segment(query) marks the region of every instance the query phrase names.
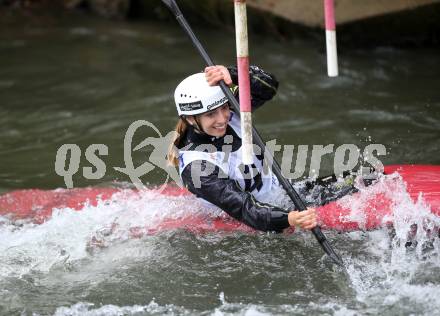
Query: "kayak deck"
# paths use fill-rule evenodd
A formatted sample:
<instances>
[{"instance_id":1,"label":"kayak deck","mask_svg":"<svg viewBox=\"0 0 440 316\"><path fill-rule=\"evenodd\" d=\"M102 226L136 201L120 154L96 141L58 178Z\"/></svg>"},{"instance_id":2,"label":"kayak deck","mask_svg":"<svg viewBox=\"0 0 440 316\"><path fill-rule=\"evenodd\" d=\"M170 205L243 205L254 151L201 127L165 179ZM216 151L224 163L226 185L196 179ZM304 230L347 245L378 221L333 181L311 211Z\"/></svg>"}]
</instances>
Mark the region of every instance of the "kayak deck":
<instances>
[{"instance_id":1,"label":"kayak deck","mask_svg":"<svg viewBox=\"0 0 440 316\"><path fill-rule=\"evenodd\" d=\"M422 165L394 165L385 167L385 174L389 175L397 172L401 177L383 177L379 182L338 199L316 207L320 224L323 229L330 229L340 231L369 230L392 224L393 212L404 190L415 204L420 197L434 215L440 216L440 166ZM54 209L68 208L80 211L86 206L97 206L100 201L111 203L112 197L117 193L123 192L124 199L136 198L145 192L129 189L89 187L85 188L46 190L33 189L13 191L0 196L0 216L7 216L12 220L30 220L35 223L42 223L51 218ZM161 231L182 228L194 231L242 231L251 232L252 229L222 213L218 215L206 214L202 212L196 212L182 216L165 218L154 226L142 231L148 234L154 234ZM187 197L192 195L187 190L169 184L163 191L157 192L159 196L166 199L172 197ZM146 192L155 192L155 189L145 189Z\"/></svg>"}]
</instances>

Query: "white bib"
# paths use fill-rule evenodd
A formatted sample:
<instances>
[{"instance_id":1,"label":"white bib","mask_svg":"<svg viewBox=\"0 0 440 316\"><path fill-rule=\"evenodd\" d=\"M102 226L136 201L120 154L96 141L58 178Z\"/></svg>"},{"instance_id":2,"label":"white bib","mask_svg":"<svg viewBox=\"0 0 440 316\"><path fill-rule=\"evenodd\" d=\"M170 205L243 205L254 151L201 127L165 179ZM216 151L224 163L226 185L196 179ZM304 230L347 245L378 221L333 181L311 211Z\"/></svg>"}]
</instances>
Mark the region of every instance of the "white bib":
<instances>
[{"instance_id":1,"label":"white bib","mask_svg":"<svg viewBox=\"0 0 440 316\"><path fill-rule=\"evenodd\" d=\"M179 172L182 173L186 166L195 161L207 161L218 167L231 179L236 180L242 190L250 192L258 201L264 202L268 198L269 194L273 187L279 184L278 180L273 174L270 168L264 168L268 170L263 170L263 163L254 153L253 158L253 165L245 167L242 163L242 147L231 153L231 144L228 151L227 134L223 147L223 151L207 152L200 151L207 148L210 144L202 144L196 147L195 150L179 150ZM231 112L230 120L228 124L240 138L241 132L240 121L238 117L235 113ZM254 146L254 150L257 150L257 146Z\"/></svg>"}]
</instances>

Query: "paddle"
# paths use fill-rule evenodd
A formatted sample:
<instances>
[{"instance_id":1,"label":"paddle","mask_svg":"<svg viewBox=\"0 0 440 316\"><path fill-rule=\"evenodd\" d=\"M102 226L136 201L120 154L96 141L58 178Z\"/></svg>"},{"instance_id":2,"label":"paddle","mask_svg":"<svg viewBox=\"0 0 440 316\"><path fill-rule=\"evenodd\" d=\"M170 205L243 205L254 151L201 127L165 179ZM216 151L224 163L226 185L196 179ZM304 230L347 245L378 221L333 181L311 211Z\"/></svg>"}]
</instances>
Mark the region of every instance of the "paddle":
<instances>
[{"instance_id":1,"label":"paddle","mask_svg":"<svg viewBox=\"0 0 440 316\"><path fill-rule=\"evenodd\" d=\"M290 182L282 176L281 169L279 165L271 153L265 151L265 144L254 126L252 132L253 138L255 142L262 150L262 151L269 160L273 162L272 169L281 184L299 211L306 210L306 206L292 186ZM208 66L214 66L213 62L193 32L190 26L184 17L175 0L161 0L168 7L191 40L194 45ZM322 232L319 226L317 226L311 230L317 240L325 252L333 261L335 263L340 266L344 266L343 262L339 255L335 252ZM240 105L224 81L220 81L219 85L225 94L236 113L240 113Z\"/></svg>"}]
</instances>

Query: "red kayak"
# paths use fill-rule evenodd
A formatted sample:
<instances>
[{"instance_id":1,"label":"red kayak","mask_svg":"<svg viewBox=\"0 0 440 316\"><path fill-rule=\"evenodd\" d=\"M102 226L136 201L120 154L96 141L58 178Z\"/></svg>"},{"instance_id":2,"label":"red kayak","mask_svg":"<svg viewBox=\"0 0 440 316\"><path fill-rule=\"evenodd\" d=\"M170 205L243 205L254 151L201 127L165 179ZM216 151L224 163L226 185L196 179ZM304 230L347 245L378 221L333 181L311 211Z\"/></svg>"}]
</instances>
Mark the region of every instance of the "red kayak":
<instances>
[{"instance_id":1,"label":"red kayak","mask_svg":"<svg viewBox=\"0 0 440 316\"><path fill-rule=\"evenodd\" d=\"M322 227L328 229L332 229L342 231L349 231L361 229L371 230L393 223L394 216L403 207L415 210L424 209L440 217L440 166L436 165L391 165L385 167L384 174L389 175L382 178L376 183L350 196L346 196L339 200L317 208Z\"/></svg>"},{"instance_id":2,"label":"red kayak","mask_svg":"<svg viewBox=\"0 0 440 316\"><path fill-rule=\"evenodd\" d=\"M385 167L384 176L372 185L361 189L357 192L316 208L318 213L319 221L322 228L343 231L350 231L362 229L372 230L393 223L393 217L403 203L414 205L413 210L422 208L440 217L440 166L428 165L393 165ZM152 193L156 192L163 199L187 199L191 194L185 189L170 185L160 192L154 189L134 190L94 187L71 189L41 190L35 189L19 190L0 195L0 216L5 216L13 221L25 219L37 223L41 223L50 219L54 210L68 208L80 211L86 207L95 206L103 202L111 203L112 198L117 193L123 193L124 199L134 199L146 192ZM194 231L252 231L252 229L229 217L224 213L198 212L183 215L164 217L152 227L145 229L139 228L139 234L147 233L152 234L163 231L182 228ZM136 235L136 228L132 231Z\"/></svg>"}]
</instances>

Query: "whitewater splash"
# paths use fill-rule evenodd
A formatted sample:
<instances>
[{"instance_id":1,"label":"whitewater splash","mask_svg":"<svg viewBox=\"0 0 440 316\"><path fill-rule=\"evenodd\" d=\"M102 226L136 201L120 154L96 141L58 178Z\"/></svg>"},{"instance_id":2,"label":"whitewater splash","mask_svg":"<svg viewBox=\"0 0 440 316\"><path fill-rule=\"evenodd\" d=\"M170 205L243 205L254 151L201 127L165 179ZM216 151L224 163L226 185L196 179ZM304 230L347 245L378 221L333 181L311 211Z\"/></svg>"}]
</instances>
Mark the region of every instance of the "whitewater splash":
<instances>
[{"instance_id":1,"label":"whitewater splash","mask_svg":"<svg viewBox=\"0 0 440 316\"><path fill-rule=\"evenodd\" d=\"M32 271L48 272L53 266L86 258L94 248L107 247L114 243L151 234L165 220L184 218L189 213L196 215L203 212L204 216L211 216L218 215L219 210L204 207L197 199L191 196L165 196L157 193L152 190L147 190L136 193L130 190L123 190L112 195L109 200L98 199L96 205L86 203L79 212L73 208L54 208L50 217L41 223L34 223L33 218L13 220L5 216L0 217L0 277L13 276L22 276Z\"/></svg>"},{"instance_id":2,"label":"whitewater splash","mask_svg":"<svg viewBox=\"0 0 440 316\"><path fill-rule=\"evenodd\" d=\"M414 237L422 237L422 232L424 231L434 235L434 231L438 232L439 217L433 213L430 206L426 203L422 191L415 202L408 192L407 184L397 172L392 174L385 176L380 176L373 185L366 187L362 181L356 181L356 187L359 191L355 198L352 196L345 196L336 202L341 208L349 210L348 214L341 216L341 220L345 222L355 222L360 228L364 230L374 226L381 227L394 227L394 233L398 239L407 239L410 230L408 226L417 226L423 228L423 230L417 230L419 235Z\"/></svg>"},{"instance_id":3,"label":"whitewater splash","mask_svg":"<svg viewBox=\"0 0 440 316\"><path fill-rule=\"evenodd\" d=\"M217 207L208 207L198 199L182 191L178 194L160 194L153 190L134 191L125 189L106 196L98 195L96 201L86 201L80 208L79 212L73 207L56 207L49 205L51 209L32 206L31 218L14 219L0 216L0 275L5 276L26 274L33 270L47 272L54 265L84 258L98 248L108 247L113 243L158 233L163 228L172 229L186 226L194 230L191 221L195 219L208 222L215 219L228 220L227 216ZM341 209L346 210L346 215L340 215L339 220L344 223L354 223L362 229L371 226L371 214L381 214L374 218L376 226L385 227L393 226L392 246L399 254L392 257L397 261L402 252L407 252L405 245L409 239L414 240L413 247L415 252L419 257L423 256L423 246L437 235L440 224L439 218L430 212L429 206L425 204L422 196L414 203L408 193L404 181L396 174L380 177L375 185L366 187L360 181L356 185L360 192L355 196L345 196L336 202ZM281 188L267 202L275 202L284 206L289 203ZM382 210L378 209L372 212L365 212L366 205L371 207L372 196L382 206ZM380 198L388 204L384 208ZM384 214L383 209L392 211Z\"/></svg>"},{"instance_id":4,"label":"whitewater splash","mask_svg":"<svg viewBox=\"0 0 440 316\"><path fill-rule=\"evenodd\" d=\"M391 314L436 314L440 308L439 298L440 294L440 238L439 234L440 218L432 213L430 207L426 202L421 192L415 202L408 193L406 184L399 174L395 173L387 177L382 177L376 185L361 190L361 199L356 200L344 199L339 202L351 206L351 213L346 220L355 220L365 224L367 220L362 211L364 201L370 194L386 196L392 212L382 218L382 225L383 229L366 233L352 232L347 234L355 244L362 239L361 250L356 251L355 255L345 260L349 277L356 292L358 301L375 307L370 307L365 313L381 314L384 307Z\"/></svg>"},{"instance_id":5,"label":"whitewater splash","mask_svg":"<svg viewBox=\"0 0 440 316\"><path fill-rule=\"evenodd\" d=\"M184 228L194 231L208 231L225 228L252 231L243 225L230 219L227 215L215 206L208 206L200 200L182 190L170 191L166 194L160 194L154 190L140 190L120 189L107 192L99 189L104 194L98 194L96 200L78 204L73 195L69 197L76 203L71 203L70 207L40 206L34 204L26 219L22 208L20 218L0 216L0 276L23 275L33 270L47 272L52 266L84 258L98 249L108 247L115 243L151 235L164 230ZM406 244L411 240L411 246L418 257L422 259L427 244L434 248L440 224L439 218L433 214L421 195L415 203L407 192L406 184L398 174L387 176L380 176L375 185L365 187L362 182L355 183L360 192L352 196L346 196L336 201L336 205L341 211L337 219L340 225L361 229L372 227L392 227L392 246L399 254L408 250ZM286 206L289 202L281 188L265 202ZM324 214L327 210L325 205L318 213L324 219L329 214ZM66 199L58 198L58 203L62 205L69 204ZM37 197L32 198L41 203L39 193L48 191L35 191ZM393 260L398 260L400 255L396 254ZM55 191L64 194L68 190ZM223 224L229 222L233 221L228 227ZM216 221L220 221L220 225L215 226ZM8 194L6 200L12 199Z\"/></svg>"},{"instance_id":6,"label":"whitewater splash","mask_svg":"<svg viewBox=\"0 0 440 316\"><path fill-rule=\"evenodd\" d=\"M37 207L32 211L40 216L31 218L6 216L0 217L0 283L10 280L26 280L28 276L57 274L63 276L63 271L70 271L79 262L87 260L87 271L76 272L73 278L82 282L100 282L129 261L153 264L156 260L145 259L157 255L154 245L147 241L151 238L161 239L163 235L155 235L166 223L177 223L191 225L190 218L203 218L206 223L219 219L226 220L227 216L221 210L208 206L189 194L159 194L153 190L137 191L122 189L108 197L102 197L95 202L90 201L79 207L62 207L51 209L51 215L44 216L44 209ZM356 306L347 306L341 301L332 301L326 304L284 305L273 310L268 306L262 305L242 304L238 301L220 304L221 308L215 308L212 313L236 313L256 311L265 315L285 311L304 313L314 310L332 314L345 313L359 314L358 308L364 306L365 313L380 313L385 309L393 310L399 304L409 309L407 301L414 312L428 313L439 309L440 283L439 239L435 239L436 228L440 225L439 218L432 214L422 195L415 201L409 195L405 184L397 173L380 179L374 186L364 187L361 182L357 184L359 191L356 197L346 196L338 201L340 208L349 210L340 220L349 223L357 222L358 227L368 227L369 217L363 214L363 203L379 196L385 197L392 211L380 220L381 229L369 232L356 231L330 237L346 263L349 283L356 296ZM129 314L144 311L165 310L167 305L139 301L140 306L119 307L111 305L92 306L86 300L75 300L80 303L64 308L57 304L56 314L115 314L122 312ZM181 308L171 304L170 310L193 313L193 309ZM286 203L281 191L272 197L280 204ZM316 246L309 234L294 235L300 239L308 237L311 248ZM223 233L218 231L214 233L221 241ZM165 235L166 241L174 235ZM393 314L399 314L401 309Z\"/></svg>"}]
</instances>

